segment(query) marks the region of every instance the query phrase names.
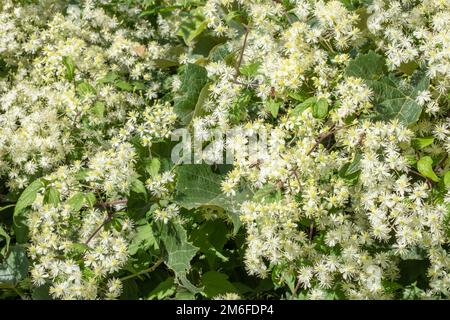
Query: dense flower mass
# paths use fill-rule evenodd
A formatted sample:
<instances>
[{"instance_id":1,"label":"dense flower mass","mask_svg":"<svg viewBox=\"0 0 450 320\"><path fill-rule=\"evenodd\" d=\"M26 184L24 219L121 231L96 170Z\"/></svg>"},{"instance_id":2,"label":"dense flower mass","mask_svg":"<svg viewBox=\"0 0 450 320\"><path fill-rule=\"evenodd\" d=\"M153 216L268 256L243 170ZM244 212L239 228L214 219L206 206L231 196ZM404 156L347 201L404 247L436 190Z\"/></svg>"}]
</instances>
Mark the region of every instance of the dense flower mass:
<instances>
[{"instance_id":1,"label":"dense flower mass","mask_svg":"<svg viewBox=\"0 0 450 320\"><path fill-rule=\"evenodd\" d=\"M120 0L4 0L0 4L0 210L6 212L0 219L0 288L6 288L3 297L70 299L260 298L301 299L450 299L450 37L450 2L438 0L356 1L320 0L202 0L198 1ZM183 157L174 159L176 129L183 129ZM13 259L19 272L5 272ZM223 163L225 150L234 154Z\"/></svg>"}]
</instances>

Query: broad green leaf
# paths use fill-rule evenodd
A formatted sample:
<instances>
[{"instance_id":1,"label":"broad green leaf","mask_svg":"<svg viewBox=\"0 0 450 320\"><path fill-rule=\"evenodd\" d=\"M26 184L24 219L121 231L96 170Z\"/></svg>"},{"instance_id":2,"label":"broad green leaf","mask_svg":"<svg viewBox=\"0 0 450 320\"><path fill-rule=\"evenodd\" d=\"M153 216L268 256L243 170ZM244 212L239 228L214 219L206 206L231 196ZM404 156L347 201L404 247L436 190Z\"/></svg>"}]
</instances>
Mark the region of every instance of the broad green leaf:
<instances>
[{"instance_id":1,"label":"broad green leaf","mask_svg":"<svg viewBox=\"0 0 450 320\"><path fill-rule=\"evenodd\" d=\"M349 62L345 72L346 75L367 80L375 80L380 78L384 74L386 69L385 65L384 58L373 51L371 51L366 54L359 54L356 58Z\"/></svg>"},{"instance_id":2,"label":"broad green leaf","mask_svg":"<svg viewBox=\"0 0 450 320\"><path fill-rule=\"evenodd\" d=\"M62 59L63 63L66 68L66 76L67 80L71 81L74 79L75 71L75 64L74 59L68 56L64 56Z\"/></svg>"},{"instance_id":3,"label":"broad green leaf","mask_svg":"<svg viewBox=\"0 0 450 320\"><path fill-rule=\"evenodd\" d=\"M201 91L207 82L207 72L205 68L201 66L194 64L190 63L183 67L181 78L181 86L179 92L181 93L175 97L174 109L182 124L188 124L191 120Z\"/></svg>"},{"instance_id":4,"label":"broad green leaf","mask_svg":"<svg viewBox=\"0 0 450 320\"><path fill-rule=\"evenodd\" d=\"M427 177L436 182L440 181L439 177L435 174L432 167L433 163L433 162L432 158L428 156L424 156L418 161L417 166L419 172L426 177Z\"/></svg>"},{"instance_id":5,"label":"broad green leaf","mask_svg":"<svg viewBox=\"0 0 450 320\"><path fill-rule=\"evenodd\" d=\"M204 107L207 100L210 94L210 90L209 89L210 85L208 82L201 90L193 113L192 118L200 117L201 116L205 113L205 109Z\"/></svg>"},{"instance_id":6,"label":"broad green leaf","mask_svg":"<svg viewBox=\"0 0 450 320\"><path fill-rule=\"evenodd\" d=\"M99 83L114 83L117 78L118 80L119 75L117 73L113 72L109 72L106 76L97 81Z\"/></svg>"},{"instance_id":7,"label":"broad green leaf","mask_svg":"<svg viewBox=\"0 0 450 320\"><path fill-rule=\"evenodd\" d=\"M60 202L60 194L58 190L52 187L50 187L45 191L44 198L44 203L47 204L51 204L55 206L57 206Z\"/></svg>"},{"instance_id":8,"label":"broad green leaf","mask_svg":"<svg viewBox=\"0 0 450 320\"><path fill-rule=\"evenodd\" d=\"M205 295L209 298L216 296L220 294L233 293L237 293L237 290L231 283L228 279L228 275L220 272L214 271L209 271L202 275L202 283L204 286L204 291Z\"/></svg>"},{"instance_id":9,"label":"broad green leaf","mask_svg":"<svg viewBox=\"0 0 450 320\"><path fill-rule=\"evenodd\" d=\"M96 91L94 87L87 82L83 81L79 82L77 84L76 90L78 94L82 97L84 97L97 94L96 93Z\"/></svg>"},{"instance_id":10,"label":"broad green leaf","mask_svg":"<svg viewBox=\"0 0 450 320\"><path fill-rule=\"evenodd\" d=\"M168 277L167 279L162 282L159 283L156 288L153 289L150 293L148 297L148 299L153 300L153 299L157 300L161 300L169 297L173 295L176 291L176 289L174 283L174 278L172 277Z\"/></svg>"},{"instance_id":11,"label":"broad green leaf","mask_svg":"<svg viewBox=\"0 0 450 320\"><path fill-rule=\"evenodd\" d=\"M326 99L322 98L317 101L318 102L313 103L312 107L312 111L313 117L317 118L318 119L322 119L326 117L328 113L328 103Z\"/></svg>"},{"instance_id":12,"label":"broad green leaf","mask_svg":"<svg viewBox=\"0 0 450 320\"><path fill-rule=\"evenodd\" d=\"M27 208L32 205L32 204L36 198L37 194L44 186L43 182L40 180L35 180L23 191L18 200L16 204L13 216L13 226L16 237L16 241L19 243L23 243L27 242L28 238L28 228L26 224L26 216Z\"/></svg>"},{"instance_id":13,"label":"broad green leaf","mask_svg":"<svg viewBox=\"0 0 450 320\"><path fill-rule=\"evenodd\" d=\"M167 223L169 224L163 224L160 236L160 238L167 254L165 258L165 264L173 271L174 271L177 278L184 283L185 287L189 290L196 290L194 286L187 280L186 275L189 271L191 267L190 263L192 259L196 254L198 250L192 243L188 242L186 231L180 224Z\"/></svg>"},{"instance_id":14,"label":"broad green leaf","mask_svg":"<svg viewBox=\"0 0 450 320\"><path fill-rule=\"evenodd\" d=\"M134 192L138 194L143 194L146 198L147 194L147 190L143 182L137 178L135 178L132 180L131 191Z\"/></svg>"},{"instance_id":15,"label":"broad green leaf","mask_svg":"<svg viewBox=\"0 0 450 320\"><path fill-rule=\"evenodd\" d=\"M241 66L239 70L240 74L244 75L249 77L257 75L259 67L261 66L261 63L259 62L255 62L253 63L247 64L243 66Z\"/></svg>"},{"instance_id":16,"label":"broad green leaf","mask_svg":"<svg viewBox=\"0 0 450 320\"><path fill-rule=\"evenodd\" d=\"M158 245L153 233L151 225L145 222L145 223L136 227L136 232L129 246L129 254L132 255L136 254L139 249L146 250L152 248L158 249Z\"/></svg>"},{"instance_id":17,"label":"broad green leaf","mask_svg":"<svg viewBox=\"0 0 450 320\"><path fill-rule=\"evenodd\" d=\"M94 206L96 202L96 198L94 194L95 193L90 192L85 195L85 197L86 201L90 208L94 208L92 207Z\"/></svg>"},{"instance_id":18,"label":"broad green leaf","mask_svg":"<svg viewBox=\"0 0 450 320\"><path fill-rule=\"evenodd\" d=\"M133 91L133 88L131 84L123 80L118 80L114 83L116 87L122 90L130 92Z\"/></svg>"},{"instance_id":19,"label":"broad green leaf","mask_svg":"<svg viewBox=\"0 0 450 320\"><path fill-rule=\"evenodd\" d=\"M157 158L152 158L147 164L145 168L147 172L151 177L155 177L158 175L161 165L160 160Z\"/></svg>"},{"instance_id":20,"label":"broad green leaf","mask_svg":"<svg viewBox=\"0 0 450 320\"><path fill-rule=\"evenodd\" d=\"M446 188L450 188L450 171L448 171L444 176L444 184Z\"/></svg>"},{"instance_id":21,"label":"broad green leaf","mask_svg":"<svg viewBox=\"0 0 450 320\"><path fill-rule=\"evenodd\" d=\"M276 118L278 114L281 103L276 101L272 99L271 99L266 102L266 110L270 112L274 118Z\"/></svg>"},{"instance_id":22,"label":"broad green leaf","mask_svg":"<svg viewBox=\"0 0 450 320\"><path fill-rule=\"evenodd\" d=\"M419 150L424 148L432 144L433 143L435 138L432 136L429 137L417 138L412 139L412 145L414 148Z\"/></svg>"},{"instance_id":23,"label":"broad green leaf","mask_svg":"<svg viewBox=\"0 0 450 320\"><path fill-rule=\"evenodd\" d=\"M29 263L26 254L25 248L19 245L11 246L11 249L8 255L4 261L0 265L0 288L12 288L16 286L21 280L27 276Z\"/></svg>"},{"instance_id":24,"label":"broad green leaf","mask_svg":"<svg viewBox=\"0 0 450 320\"><path fill-rule=\"evenodd\" d=\"M388 76L384 76L386 69L383 57L372 51L369 53L357 56L354 60L350 61L346 70L346 75L361 78L374 90L374 102L380 118L385 120L398 119L404 124L409 125L415 123L419 118L423 108L414 100L420 91L427 89L429 81L427 77L420 73L416 73L413 78L413 82L409 89L399 82L401 81L392 75Z\"/></svg>"},{"instance_id":25,"label":"broad green leaf","mask_svg":"<svg viewBox=\"0 0 450 320\"><path fill-rule=\"evenodd\" d=\"M418 90L417 89L410 90L402 88L398 80L392 76L384 77L382 80L369 82L374 92L375 101L378 105L377 106L378 111L382 119L399 119L403 124L408 125L415 123L419 118L423 109L415 100ZM426 88L427 78L424 78L418 85L421 89L422 87Z\"/></svg>"},{"instance_id":26,"label":"broad green leaf","mask_svg":"<svg viewBox=\"0 0 450 320\"><path fill-rule=\"evenodd\" d=\"M233 222L235 234L239 229L241 224L237 213L239 204L250 198L250 192L247 190L239 190L234 197L227 197L221 190L221 182L224 177L219 174L213 173L210 166L202 164L200 165L192 164L194 165L182 165L177 168L177 177L175 201L181 206L189 210L200 207L218 207L224 209L230 216Z\"/></svg>"}]
</instances>

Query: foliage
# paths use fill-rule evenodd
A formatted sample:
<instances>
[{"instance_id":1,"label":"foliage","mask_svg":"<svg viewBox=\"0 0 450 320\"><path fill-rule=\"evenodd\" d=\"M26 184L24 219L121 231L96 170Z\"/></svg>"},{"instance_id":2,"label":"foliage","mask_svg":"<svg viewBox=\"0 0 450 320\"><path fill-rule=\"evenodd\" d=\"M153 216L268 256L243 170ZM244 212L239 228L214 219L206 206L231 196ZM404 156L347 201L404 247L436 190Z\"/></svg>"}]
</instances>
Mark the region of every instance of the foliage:
<instances>
[{"instance_id":1,"label":"foliage","mask_svg":"<svg viewBox=\"0 0 450 320\"><path fill-rule=\"evenodd\" d=\"M450 111L449 2L436 0L417 1L229 0L164 1L156 0L3 0L0 4L0 299L372 299L441 299L450 297L450 159ZM170 135L182 127L194 138L201 137L204 150L200 163L177 163L170 156L175 144ZM261 133L268 132L265 150L250 149L249 138ZM215 145L215 133L225 134L235 127L241 133L222 144ZM223 146L234 151L233 163L222 164Z\"/></svg>"}]
</instances>

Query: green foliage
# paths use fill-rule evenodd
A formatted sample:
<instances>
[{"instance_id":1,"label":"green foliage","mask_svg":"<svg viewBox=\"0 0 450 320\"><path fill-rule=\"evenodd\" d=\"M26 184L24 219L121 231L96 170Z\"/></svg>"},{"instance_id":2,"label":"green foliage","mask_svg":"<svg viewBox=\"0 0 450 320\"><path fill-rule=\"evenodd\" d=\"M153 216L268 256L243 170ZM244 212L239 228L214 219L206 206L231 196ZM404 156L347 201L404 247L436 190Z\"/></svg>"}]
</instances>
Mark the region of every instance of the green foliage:
<instances>
[{"instance_id":1,"label":"green foliage","mask_svg":"<svg viewBox=\"0 0 450 320\"><path fill-rule=\"evenodd\" d=\"M8 256L0 264L0 288L13 288L23 279L27 276L29 263L26 254L25 248L19 245L11 246Z\"/></svg>"},{"instance_id":2,"label":"green foliage","mask_svg":"<svg viewBox=\"0 0 450 320\"><path fill-rule=\"evenodd\" d=\"M174 109L182 123L185 124L189 123L193 116L196 105L200 94L203 88L207 81L207 73L205 68L201 66L194 64L190 63L184 66L181 72L181 86L179 92L181 93L175 97L175 102Z\"/></svg>"}]
</instances>

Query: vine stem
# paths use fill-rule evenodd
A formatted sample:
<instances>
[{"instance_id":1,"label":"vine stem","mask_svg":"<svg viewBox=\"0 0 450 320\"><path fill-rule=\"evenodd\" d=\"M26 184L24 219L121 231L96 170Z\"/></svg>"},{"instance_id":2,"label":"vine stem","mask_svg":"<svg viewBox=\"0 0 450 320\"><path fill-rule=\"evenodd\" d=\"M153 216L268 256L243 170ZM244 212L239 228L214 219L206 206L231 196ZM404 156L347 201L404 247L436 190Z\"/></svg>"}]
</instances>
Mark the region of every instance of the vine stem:
<instances>
[{"instance_id":1,"label":"vine stem","mask_svg":"<svg viewBox=\"0 0 450 320\"><path fill-rule=\"evenodd\" d=\"M164 260L165 259L161 258L157 260L154 265L148 268L134 274L120 278L121 281L125 281L144 274L150 273L157 269L157 268Z\"/></svg>"},{"instance_id":2,"label":"vine stem","mask_svg":"<svg viewBox=\"0 0 450 320\"><path fill-rule=\"evenodd\" d=\"M244 52L246 48L250 29L248 26L244 26L246 27L246 32L244 38L243 45L240 54L238 62L235 69L236 70L235 79L233 80L236 80L240 72L239 71L241 65L243 60Z\"/></svg>"}]
</instances>

